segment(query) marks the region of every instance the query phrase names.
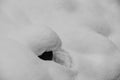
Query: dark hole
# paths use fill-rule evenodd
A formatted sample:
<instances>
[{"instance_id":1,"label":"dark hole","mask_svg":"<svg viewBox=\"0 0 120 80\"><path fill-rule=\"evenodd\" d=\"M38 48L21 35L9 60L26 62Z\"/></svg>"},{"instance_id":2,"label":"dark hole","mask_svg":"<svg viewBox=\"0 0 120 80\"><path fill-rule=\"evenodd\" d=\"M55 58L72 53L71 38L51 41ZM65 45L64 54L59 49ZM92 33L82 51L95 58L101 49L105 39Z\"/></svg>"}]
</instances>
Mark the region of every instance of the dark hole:
<instances>
[{"instance_id":1,"label":"dark hole","mask_svg":"<svg viewBox=\"0 0 120 80\"><path fill-rule=\"evenodd\" d=\"M47 51L45 52L41 55L37 56L41 59L44 60L52 60L53 58L53 51Z\"/></svg>"}]
</instances>

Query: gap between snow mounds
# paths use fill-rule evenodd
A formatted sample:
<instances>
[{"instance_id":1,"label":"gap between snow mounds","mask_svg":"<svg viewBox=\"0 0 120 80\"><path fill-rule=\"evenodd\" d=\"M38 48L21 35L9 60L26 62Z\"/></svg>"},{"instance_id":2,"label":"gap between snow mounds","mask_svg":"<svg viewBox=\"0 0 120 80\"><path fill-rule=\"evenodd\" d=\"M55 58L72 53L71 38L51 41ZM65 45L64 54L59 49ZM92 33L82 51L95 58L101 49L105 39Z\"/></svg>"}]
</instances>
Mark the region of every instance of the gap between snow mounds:
<instances>
[{"instance_id":1,"label":"gap between snow mounds","mask_svg":"<svg viewBox=\"0 0 120 80\"><path fill-rule=\"evenodd\" d=\"M38 55L39 58L45 61L52 61L67 68L71 68L73 66L72 63L72 56L66 51L62 49L58 49L60 50L55 50L51 51L53 50L48 51L44 51L41 55Z\"/></svg>"}]
</instances>

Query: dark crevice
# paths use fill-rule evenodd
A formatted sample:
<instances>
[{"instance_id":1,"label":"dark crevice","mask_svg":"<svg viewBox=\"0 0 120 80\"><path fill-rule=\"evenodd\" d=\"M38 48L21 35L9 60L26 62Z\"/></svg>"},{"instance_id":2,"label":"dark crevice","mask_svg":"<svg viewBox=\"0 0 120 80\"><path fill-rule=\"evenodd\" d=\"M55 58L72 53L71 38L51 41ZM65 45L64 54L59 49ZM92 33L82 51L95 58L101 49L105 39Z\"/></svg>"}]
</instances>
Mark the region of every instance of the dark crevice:
<instances>
[{"instance_id":1,"label":"dark crevice","mask_svg":"<svg viewBox=\"0 0 120 80\"><path fill-rule=\"evenodd\" d=\"M47 60L51 61L53 58L53 51L45 51L43 54L38 56L39 58L43 60Z\"/></svg>"}]
</instances>

